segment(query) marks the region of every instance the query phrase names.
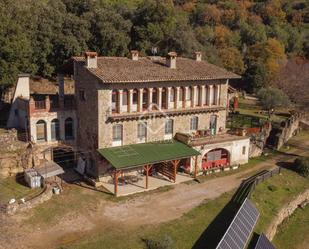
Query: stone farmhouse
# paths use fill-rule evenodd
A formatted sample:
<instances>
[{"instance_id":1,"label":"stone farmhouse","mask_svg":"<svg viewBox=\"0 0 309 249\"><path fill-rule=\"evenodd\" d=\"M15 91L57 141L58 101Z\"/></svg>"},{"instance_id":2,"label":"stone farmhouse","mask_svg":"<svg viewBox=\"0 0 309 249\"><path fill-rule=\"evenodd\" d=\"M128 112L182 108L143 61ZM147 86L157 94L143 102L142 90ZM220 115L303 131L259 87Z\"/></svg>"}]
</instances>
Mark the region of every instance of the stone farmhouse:
<instances>
[{"instance_id":1,"label":"stone farmhouse","mask_svg":"<svg viewBox=\"0 0 309 249\"><path fill-rule=\"evenodd\" d=\"M54 96L29 95L28 76L21 75L15 93L8 126L23 128L28 131L33 142L52 146L56 143L65 143L71 145L73 150L80 151L77 166L80 172L95 179L96 182L111 183L114 193L118 193L122 181L127 182L126 176L133 176L139 173L144 176L145 188L149 188L149 178L159 176L173 182L183 174L190 174L195 176L201 172L227 169L247 162L250 142L248 137L229 134L226 128L226 119L228 111L228 88L229 80L239 78L239 76L204 61L200 52L196 52L193 59L180 57L174 52L170 52L165 58L157 56L141 57L137 51L131 51L130 57L100 57L94 52L86 52L84 57L74 57L65 65L58 76L59 86L59 93ZM74 95L64 95L63 74L72 74L74 79Z\"/></svg>"}]
</instances>

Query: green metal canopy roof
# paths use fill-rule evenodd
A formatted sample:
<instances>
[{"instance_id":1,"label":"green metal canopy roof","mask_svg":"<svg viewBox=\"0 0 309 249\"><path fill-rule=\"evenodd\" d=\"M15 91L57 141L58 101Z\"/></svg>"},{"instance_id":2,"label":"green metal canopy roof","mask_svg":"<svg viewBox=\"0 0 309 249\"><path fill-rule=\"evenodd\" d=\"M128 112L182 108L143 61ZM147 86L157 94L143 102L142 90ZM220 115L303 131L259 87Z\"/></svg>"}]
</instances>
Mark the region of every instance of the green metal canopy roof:
<instances>
[{"instance_id":1,"label":"green metal canopy roof","mask_svg":"<svg viewBox=\"0 0 309 249\"><path fill-rule=\"evenodd\" d=\"M98 148L98 152L106 159L111 163L114 168L119 169L132 168L149 164L159 163L159 162L172 160L186 158L200 154L199 152L192 148L182 143L175 140L168 140L166 141L137 144L99 149Z\"/></svg>"}]
</instances>

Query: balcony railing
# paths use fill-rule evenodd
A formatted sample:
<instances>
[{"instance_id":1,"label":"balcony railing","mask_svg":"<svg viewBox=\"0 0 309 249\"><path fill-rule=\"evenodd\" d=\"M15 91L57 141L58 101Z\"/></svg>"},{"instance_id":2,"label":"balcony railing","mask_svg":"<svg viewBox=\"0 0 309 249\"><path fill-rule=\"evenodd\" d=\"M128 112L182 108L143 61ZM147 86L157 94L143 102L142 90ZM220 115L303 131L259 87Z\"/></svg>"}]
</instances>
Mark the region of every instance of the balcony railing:
<instances>
[{"instance_id":1,"label":"balcony railing","mask_svg":"<svg viewBox=\"0 0 309 249\"><path fill-rule=\"evenodd\" d=\"M144 110L141 112L136 111L128 112L123 112L119 113L110 111L108 118L112 120L132 119L136 119L141 117L145 118L150 117L156 117L170 115L174 115L201 113L216 111L225 110L226 108L227 107L219 106L198 106L194 107L178 108L176 110L175 108L169 109L165 109L157 110L159 109L148 110Z\"/></svg>"},{"instance_id":2,"label":"balcony railing","mask_svg":"<svg viewBox=\"0 0 309 249\"><path fill-rule=\"evenodd\" d=\"M197 131L198 132L192 134L184 133L177 133L175 137L178 140L188 145L192 146L196 146L224 142L232 141L236 140L240 140L244 138L244 136L240 136L227 133L223 132L219 134L213 135L212 136L210 131L203 130L203 132Z\"/></svg>"},{"instance_id":3,"label":"balcony railing","mask_svg":"<svg viewBox=\"0 0 309 249\"><path fill-rule=\"evenodd\" d=\"M46 105L45 100L41 100L43 101L35 101L35 109L41 110L42 109L46 109Z\"/></svg>"}]
</instances>

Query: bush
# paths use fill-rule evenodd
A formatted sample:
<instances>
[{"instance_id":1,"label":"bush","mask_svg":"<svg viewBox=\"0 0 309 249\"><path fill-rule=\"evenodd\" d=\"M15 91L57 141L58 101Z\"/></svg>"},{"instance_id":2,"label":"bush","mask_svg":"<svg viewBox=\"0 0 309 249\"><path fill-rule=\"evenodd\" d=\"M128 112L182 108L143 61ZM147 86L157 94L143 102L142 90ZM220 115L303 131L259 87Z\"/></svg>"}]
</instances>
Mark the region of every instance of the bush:
<instances>
[{"instance_id":1,"label":"bush","mask_svg":"<svg viewBox=\"0 0 309 249\"><path fill-rule=\"evenodd\" d=\"M274 185L269 185L268 188L270 191L274 192L278 190L278 187Z\"/></svg>"},{"instance_id":2,"label":"bush","mask_svg":"<svg viewBox=\"0 0 309 249\"><path fill-rule=\"evenodd\" d=\"M155 239L145 239L145 241L147 249L171 249L173 246L173 242L171 238L172 237L167 236L163 236L165 237L161 240Z\"/></svg>"},{"instance_id":3,"label":"bush","mask_svg":"<svg viewBox=\"0 0 309 249\"><path fill-rule=\"evenodd\" d=\"M305 177L308 177L309 175L309 157L303 157L295 159L294 163L295 165L295 170L301 175Z\"/></svg>"}]
</instances>

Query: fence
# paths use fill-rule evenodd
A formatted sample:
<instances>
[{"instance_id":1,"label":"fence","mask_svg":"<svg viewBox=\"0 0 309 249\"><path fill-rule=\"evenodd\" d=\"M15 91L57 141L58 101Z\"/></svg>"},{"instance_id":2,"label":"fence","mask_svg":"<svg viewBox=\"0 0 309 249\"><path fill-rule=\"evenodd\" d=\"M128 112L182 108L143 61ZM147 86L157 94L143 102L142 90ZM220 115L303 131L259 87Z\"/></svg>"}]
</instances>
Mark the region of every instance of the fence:
<instances>
[{"instance_id":1,"label":"fence","mask_svg":"<svg viewBox=\"0 0 309 249\"><path fill-rule=\"evenodd\" d=\"M232 199L233 202L238 203L243 203L243 202L246 198L251 196L253 192L257 185L263 182L274 175L282 173L281 172L281 167L277 167L271 170L264 170L249 178L243 181L235 194Z\"/></svg>"}]
</instances>

